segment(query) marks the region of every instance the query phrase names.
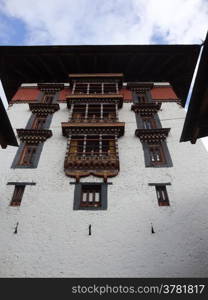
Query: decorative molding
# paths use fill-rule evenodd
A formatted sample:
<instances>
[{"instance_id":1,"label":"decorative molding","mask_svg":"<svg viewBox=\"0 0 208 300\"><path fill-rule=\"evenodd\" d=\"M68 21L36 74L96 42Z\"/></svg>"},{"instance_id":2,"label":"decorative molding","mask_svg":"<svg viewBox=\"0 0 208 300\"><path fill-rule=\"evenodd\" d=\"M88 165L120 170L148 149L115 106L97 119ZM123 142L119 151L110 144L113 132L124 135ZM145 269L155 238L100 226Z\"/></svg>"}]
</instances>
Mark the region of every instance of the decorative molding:
<instances>
[{"instance_id":1,"label":"decorative molding","mask_svg":"<svg viewBox=\"0 0 208 300\"><path fill-rule=\"evenodd\" d=\"M38 89L40 89L42 91L46 92L55 93L63 89L64 89L64 84L60 83L38 83Z\"/></svg>"},{"instance_id":2,"label":"decorative molding","mask_svg":"<svg viewBox=\"0 0 208 300\"><path fill-rule=\"evenodd\" d=\"M33 114L37 114L39 116L47 116L48 114L52 114L60 109L60 108L59 104L55 103L50 104L42 103L29 103L29 107Z\"/></svg>"},{"instance_id":3,"label":"decorative molding","mask_svg":"<svg viewBox=\"0 0 208 300\"><path fill-rule=\"evenodd\" d=\"M148 91L153 88L154 84L149 82L128 82L127 85L127 89L130 89L128 90L134 91L138 93L142 93Z\"/></svg>"},{"instance_id":4,"label":"decorative molding","mask_svg":"<svg viewBox=\"0 0 208 300\"><path fill-rule=\"evenodd\" d=\"M69 137L69 135L78 134L103 134L116 135L119 137L124 135L125 124L124 122L104 123L77 123L63 122L61 124L62 126L62 130L63 136Z\"/></svg>"},{"instance_id":5,"label":"decorative molding","mask_svg":"<svg viewBox=\"0 0 208 300\"><path fill-rule=\"evenodd\" d=\"M20 138L21 142L25 142L31 144L36 144L44 142L50 137L52 136L52 131L50 130L40 129L42 130L34 129L18 129L16 130L19 138Z\"/></svg>"},{"instance_id":6,"label":"decorative molding","mask_svg":"<svg viewBox=\"0 0 208 300\"><path fill-rule=\"evenodd\" d=\"M161 107L161 103L136 103L138 104L133 104L131 107L131 111L132 109L135 113L139 113L142 116L149 116L147 117L154 115L152 114L156 114L159 111Z\"/></svg>"},{"instance_id":7,"label":"decorative molding","mask_svg":"<svg viewBox=\"0 0 208 300\"><path fill-rule=\"evenodd\" d=\"M138 138L139 137L142 143L145 142L154 144L155 143L160 143L160 142L165 140L169 133L170 129L171 128L158 128L156 129L136 129L135 134Z\"/></svg>"},{"instance_id":8,"label":"decorative molding","mask_svg":"<svg viewBox=\"0 0 208 300\"><path fill-rule=\"evenodd\" d=\"M79 103L83 104L87 103L88 104L101 103L118 104L118 107L121 108L123 104L123 95L119 94L78 94L74 95L67 96L66 100L67 102L67 106L70 110L71 104L79 104Z\"/></svg>"}]
</instances>

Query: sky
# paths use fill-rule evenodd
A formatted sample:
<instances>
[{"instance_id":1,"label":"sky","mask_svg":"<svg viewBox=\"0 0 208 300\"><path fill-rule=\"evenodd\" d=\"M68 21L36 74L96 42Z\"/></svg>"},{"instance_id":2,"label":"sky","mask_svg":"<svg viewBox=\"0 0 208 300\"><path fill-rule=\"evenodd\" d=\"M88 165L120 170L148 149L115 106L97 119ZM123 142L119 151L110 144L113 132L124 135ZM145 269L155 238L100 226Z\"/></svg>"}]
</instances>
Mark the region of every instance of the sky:
<instances>
[{"instance_id":1,"label":"sky","mask_svg":"<svg viewBox=\"0 0 208 300\"><path fill-rule=\"evenodd\" d=\"M106 44L192 44L201 44L205 38L208 27L208 0L103 0L37 0L33 1L23 0L0 0L0 45L88 45L95 44L99 45ZM0 94L5 104L6 104L5 96L0 83Z\"/></svg>"}]
</instances>

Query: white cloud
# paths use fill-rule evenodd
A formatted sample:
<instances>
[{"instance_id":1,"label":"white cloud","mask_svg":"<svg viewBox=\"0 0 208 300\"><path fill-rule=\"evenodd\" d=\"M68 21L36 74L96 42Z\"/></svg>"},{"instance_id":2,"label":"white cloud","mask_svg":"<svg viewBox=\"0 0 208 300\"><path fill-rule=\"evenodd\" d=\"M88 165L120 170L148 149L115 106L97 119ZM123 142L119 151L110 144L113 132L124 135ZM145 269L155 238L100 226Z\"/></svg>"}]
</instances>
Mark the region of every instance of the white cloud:
<instances>
[{"instance_id":1,"label":"white cloud","mask_svg":"<svg viewBox=\"0 0 208 300\"><path fill-rule=\"evenodd\" d=\"M99 0L37 0L33 2L26 0L0 0L1 6L0 10L9 17L14 17L20 19L25 25L27 30L27 34L25 38L25 44L140 44L157 43L156 37L166 43L200 43L205 36L208 25L208 0L110 0L103 1Z\"/></svg>"}]
</instances>

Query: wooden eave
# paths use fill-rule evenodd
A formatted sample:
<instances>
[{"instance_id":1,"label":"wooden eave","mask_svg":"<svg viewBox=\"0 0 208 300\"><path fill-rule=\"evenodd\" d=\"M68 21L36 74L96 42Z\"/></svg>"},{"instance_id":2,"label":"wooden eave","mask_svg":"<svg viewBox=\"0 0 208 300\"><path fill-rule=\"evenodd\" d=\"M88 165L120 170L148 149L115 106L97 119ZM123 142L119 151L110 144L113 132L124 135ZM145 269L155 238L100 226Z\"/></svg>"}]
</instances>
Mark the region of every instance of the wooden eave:
<instances>
[{"instance_id":1,"label":"wooden eave","mask_svg":"<svg viewBox=\"0 0 208 300\"><path fill-rule=\"evenodd\" d=\"M165 140L169 133L170 129L171 128L157 128L153 129L136 129L135 134L138 138L139 137L142 142L153 143L157 143Z\"/></svg>"},{"instance_id":2,"label":"wooden eave","mask_svg":"<svg viewBox=\"0 0 208 300\"><path fill-rule=\"evenodd\" d=\"M25 142L34 144L46 141L46 140L52 136L52 132L51 130L41 129L16 129L18 136L22 142Z\"/></svg>"},{"instance_id":3,"label":"wooden eave","mask_svg":"<svg viewBox=\"0 0 208 300\"><path fill-rule=\"evenodd\" d=\"M103 45L65 46L54 46L0 46L0 73L2 84L9 102L19 86L23 83L28 83L35 82L42 83L46 82L51 83L61 83L69 81L68 73L72 74L111 73L124 73L124 82L169 82L179 98L185 101L187 96L190 85L200 49L200 45Z\"/></svg>"},{"instance_id":4,"label":"wooden eave","mask_svg":"<svg viewBox=\"0 0 208 300\"><path fill-rule=\"evenodd\" d=\"M113 101L115 100L118 104L118 108L121 108L123 104L123 95L119 94L79 94L75 94L66 97L67 103L67 107L70 108L72 103L75 104L79 102L86 103L97 103L108 102L108 99L111 104L113 99Z\"/></svg>"},{"instance_id":5,"label":"wooden eave","mask_svg":"<svg viewBox=\"0 0 208 300\"><path fill-rule=\"evenodd\" d=\"M46 104L48 103L41 103L35 102L37 103L29 103L29 107L33 114L34 113L35 113L39 115L45 115L52 114L60 109L60 107L58 103Z\"/></svg>"},{"instance_id":6,"label":"wooden eave","mask_svg":"<svg viewBox=\"0 0 208 300\"><path fill-rule=\"evenodd\" d=\"M101 134L118 135L118 137L124 135L125 123L123 122L103 123L77 123L63 122L61 123L62 127L62 131L63 135L64 136L68 137L69 135L76 134Z\"/></svg>"},{"instance_id":7,"label":"wooden eave","mask_svg":"<svg viewBox=\"0 0 208 300\"><path fill-rule=\"evenodd\" d=\"M161 103L153 102L151 103L140 103L134 104L131 106L131 110L132 110L136 113L138 113L142 115L142 116L151 115L155 114L156 113L160 110L161 106Z\"/></svg>"}]
</instances>

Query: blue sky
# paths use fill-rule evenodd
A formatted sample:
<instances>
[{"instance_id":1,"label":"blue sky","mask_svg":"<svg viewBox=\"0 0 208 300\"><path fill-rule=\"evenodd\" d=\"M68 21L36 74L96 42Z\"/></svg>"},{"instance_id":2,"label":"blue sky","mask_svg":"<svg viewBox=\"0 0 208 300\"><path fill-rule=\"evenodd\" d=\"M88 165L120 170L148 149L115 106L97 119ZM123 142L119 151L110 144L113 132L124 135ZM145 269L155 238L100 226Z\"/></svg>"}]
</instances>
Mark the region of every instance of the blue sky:
<instances>
[{"instance_id":1,"label":"blue sky","mask_svg":"<svg viewBox=\"0 0 208 300\"><path fill-rule=\"evenodd\" d=\"M156 44L160 43L171 44L178 44L201 43L205 36L208 26L208 0L104 0L36 0L32 2L27 0L0 0L0 45L15 45L74 44Z\"/></svg>"}]
</instances>

